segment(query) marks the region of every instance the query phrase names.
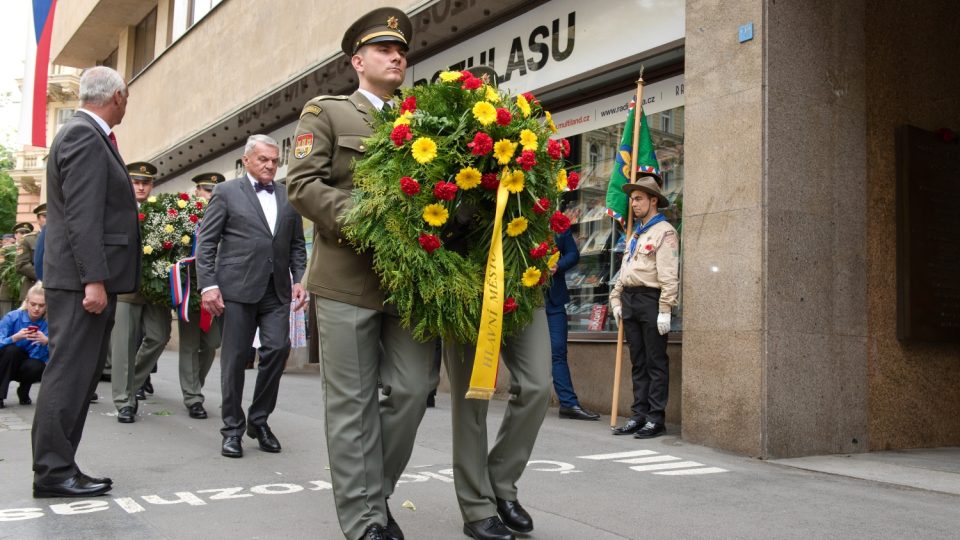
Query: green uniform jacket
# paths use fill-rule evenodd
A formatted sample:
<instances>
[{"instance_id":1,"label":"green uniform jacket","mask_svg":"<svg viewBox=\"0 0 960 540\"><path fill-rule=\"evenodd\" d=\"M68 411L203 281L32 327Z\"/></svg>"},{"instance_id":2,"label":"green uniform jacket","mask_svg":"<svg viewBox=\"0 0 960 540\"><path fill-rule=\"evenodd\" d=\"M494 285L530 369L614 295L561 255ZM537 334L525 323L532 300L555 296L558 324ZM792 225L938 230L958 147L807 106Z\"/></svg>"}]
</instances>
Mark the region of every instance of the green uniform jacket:
<instances>
[{"instance_id":1,"label":"green uniform jacket","mask_svg":"<svg viewBox=\"0 0 960 540\"><path fill-rule=\"evenodd\" d=\"M23 301L26 297L28 291L36 282L36 274L34 264L34 252L37 244L38 232L33 232L25 235L22 239L18 247L17 256L15 260L15 266L18 273L23 276L21 283L20 294L20 300Z\"/></svg>"},{"instance_id":2,"label":"green uniform jacket","mask_svg":"<svg viewBox=\"0 0 960 540\"><path fill-rule=\"evenodd\" d=\"M350 206L353 186L352 161L363 157L365 146L363 140L372 133L372 117L367 113L374 108L359 91L349 96L322 96L312 99L305 105L298 124L287 177L288 196L291 203L301 215L315 223L313 248L306 283L307 290L321 297L373 310L384 310L384 298L378 277L372 269L372 252L359 253L342 237L340 219Z\"/></svg>"}]
</instances>

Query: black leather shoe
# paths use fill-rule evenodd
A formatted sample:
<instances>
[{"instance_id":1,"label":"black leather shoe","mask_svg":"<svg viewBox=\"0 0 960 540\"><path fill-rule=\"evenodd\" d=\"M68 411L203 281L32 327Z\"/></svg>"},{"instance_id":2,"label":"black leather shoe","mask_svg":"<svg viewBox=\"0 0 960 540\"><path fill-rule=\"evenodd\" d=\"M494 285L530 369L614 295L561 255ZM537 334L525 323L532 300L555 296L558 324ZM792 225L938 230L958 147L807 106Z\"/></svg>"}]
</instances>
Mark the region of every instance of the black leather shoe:
<instances>
[{"instance_id":1,"label":"black leather shoe","mask_svg":"<svg viewBox=\"0 0 960 540\"><path fill-rule=\"evenodd\" d=\"M149 374L146 380L142 386L142 389L146 391L145 392L150 394L153 395L154 393L154 388L152 384Z\"/></svg>"},{"instance_id":2,"label":"black leather shoe","mask_svg":"<svg viewBox=\"0 0 960 540\"><path fill-rule=\"evenodd\" d=\"M92 477L82 472L77 473L82 475L86 480L92 483L102 483L112 485L112 479L108 477Z\"/></svg>"},{"instance_id":3,"label":"black leather shoe","mask_svg":"<svg viewBox=\"0 0 960 540\"><path fill-rule=\"evenodd\" d=\"M91 394L89 402L90 401L91 403L96 402L97 402L99 398L98 394L94 392L94 393Z\"/></svg>"},{"instance_id":4,"label":"black leather shoe","mask_svg":"<svg viewBox=\"0 0 960 540\"><path fill-rule=\"evenodd\" d=\"M465 523L463 529L464 534L477 540L515 540L515 536L510 531L497 516L493 516L486 519Z\"/></svg>"},{"instance_id":5,"label":"black leather shoe","mask_svg":"<svg viewBox=\"0 0 960 540\"><path fill-rule=\"evenodd\" d=\"M257 426L250 424L247 427L247 435L251 438L257 439L261 450L272 453L277 453L281 452L281 445L268 426L265 424Z\"/></svg>"},{"instance_id":6,"label":"black leather shoe","mask_svg":"<svg viewBox=\"0 0 960 540\"><path fill-rule=\"evenodd\" d=\"M384 529L379 525L375 524L368 527L363 535L360 540L386 540L386 536L384 534Z\"/></svg>"},{"instance_id":7,"label":"black leather shoe","mask_svg":"<svg viewBox=\"0 0 960 540\"><path fill-rule=\"evenodd\" d=\"M632 419L630 419L623 425L612 429L613 435L626 435L636 433L642 426L643 428L643 423Z\"/></svg>"},{"instance_id":8,"label":"black leather shoe","mask_svg":"<svg viewBox=\"0 0 960 540\"><path fill-rule=\"evenodd\" d=\"M665 425L660 423L646 422L644 426L635 433L633 438L640 439L645 439L657 437L665 433Z\"/></svg>"},{"instance_id":9,"label":"black leather shoe","mask_svg":"<svg viewBox=\"0 0 960 540\"><path fill-rule=\"evenodd\" d=\"M223 438L222 449L222 455L226 457L239 458L243 456L241 436L226 436Z\"/></svg>"},{"instance_id":10,"label":"black leather shoe","mask_svg":"<svg viewBox=\"0 0 960 540\"><path fill-rule=\"evenodd\" d=\"M577 406L566 408L561 407L559 410L559 417L563 418L581 420L589 420L594 421L600 418L599 414L585 410L581 406L577 405Z\"/></svg>"},{"instance_id":11,"label":"black leather shoe","mask_svg":"<svg viewBox=\"0 0 960 540\"><path fill-rule=\"evenodd\" d=\"M119 410L117 418L119 423L134 423L136 419L136 408L129 406L125 406Z\"/></svg>"},{"instance_id":12,"label":"black leather shoe","mask_svg":"<svg viewBox=\"0 0 960 540\"><path fill-rule=\"evenodd\" d=\"M532 519L528 512L524 509L518 501L509 501L497 498L497 511L500 518L505 525L514 531L524 533L532 531L534 527Z\"/></svg>"},{"instance_id":13,"label":"black leather shoe","mask_svg":"<svg viewBox=\"0 0 960 540\"><path fill-rule=\"evenodd\" d=\"M79 473L66 480L59 483L51 484L33 484L33 498L59 497L89 497L101 495L107 492L112 488L112 484L91 482L89 478Z\"/></svg>"},{"instance_id":14,"label":"black leather shoe","mask_svg":"<svg viewBox=\"0 0 960 540\"><path fill-rule=\"evenodd\" d=\"M33 403L29 395L29 387L19 386L17 390L17 393L20 405L29 405Z\"/></svg>"},{"instance_id":15,"label":"black leather shoe","mask_svg":"<svg viewBox=\"0 0 960 540\"><path fill-rule=\"evenodd\" d=\"M0 399L0 409L6 408L5 407L5 406L2 399Z\"/></svg>"},{"instance_id":16,"label":"black leather shoe","mask_svg":"<svg viewBox=\"0 0 960 540\"><path fill-rule=\"evenodd\" d=\"M404 535L398 524L391 513L388 505L386 506L387 520L387 524L383 531L383 535L386 540L404 540Z\"/></svg>"},{"instance_id":17,"label":"black leather shoe","mask_svg":"<svg viewBox=\"0 0 960 540\"><path fill-rule=\"evenodd\" d=\"M147 399L146 398L145 392L143 387L136 389L135 396L138 401L143 400Z\"/></svg>"},{"instance_id":18,"label":"black leather shoe","mask_svg":"<svg viewBox=\"0 0 960 540\"><path fill-rule=\"evenodd\" d=\"M188 407L189 417L196 419L207 419L208 415L203 406L202 403L194 403Z\"/></svg>"}]
</instances>

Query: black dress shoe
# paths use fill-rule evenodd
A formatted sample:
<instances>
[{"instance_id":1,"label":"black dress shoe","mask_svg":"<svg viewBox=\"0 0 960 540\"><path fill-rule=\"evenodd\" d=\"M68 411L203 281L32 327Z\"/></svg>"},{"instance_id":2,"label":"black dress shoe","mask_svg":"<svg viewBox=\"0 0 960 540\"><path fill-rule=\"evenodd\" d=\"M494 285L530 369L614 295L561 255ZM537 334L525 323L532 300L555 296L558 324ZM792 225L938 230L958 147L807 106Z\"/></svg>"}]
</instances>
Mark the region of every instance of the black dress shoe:
<instances>
[{"instance_id":1,"label":"black dress shoe","mask_svg":"<svg viewBox=\"0 0 960 540\"><path fill-rule=\"evenodd\" d=\"M136 419L136 408L129 406L124 406L119 410L117 418L119 423L134 423Z\"/></svg>"},{"instance_id":2,"label":"black dress shoe","mask_svg":"<svg viewBox=\"0 0 960 540\"><path fill-rule=\"evenodd\" d=\"M532 519L528 512L520 505L519 501L509 501L497 498L497 511L500 518L505 525L514 531L524 533L532 531L534 527Z\"/></svg>"},{"instance_id":3,"label":"black dress shoe","mask_svg":"<svg viewBox=\"0 0 960 540\"><path fill-rule=\"evenodd\" d=\"M143 387L141 387L136 390L135 395L135 396L138 401L141 400L145 400L146 398L145 392Z\"/></svg>"},{"instance_id":4,"label":"black dress shoe","mask_svg":"<svg viewBox=\"0 0 960 540\"><path fill-rule=\"evenodd\" d=\"M222 455L226 457L239 458L243 456L241 436L226 436L223 438L222 449Z\"/></svg>"},{"instance_id":5,"label":"black dress shoe","mask_svg":"<svg viewBox=\"0 0 960 540\"><path fill-rule=\"evenodd\" d=\"M511 532L497 516L493 516L486 519L465 523L463 529L464 534L477 540L515 540L515 536Z\"/></svg>"},{"instance_id":6,"label":"black dress shoe","mask_svg":"<svg viewBox=\"0 0 960 540\"><path fill-rule=\"evenodd\" d=\"M188 407L189 415L191 418L198 419L207 419L208 415L203 406L202 403L194 403Z\"/></svg>"},{"instance_id":7,"label":"black dress shoe","mask_svg":"<svg viewBox=\"0 0 960 540\"><path fill-rule=\"evenodd\" d=\"M578 405L573 407L567 408L561 407L559 410L559 417L563 418L581 420L590 420L594 421L600 418L599 414L585 410L580 406Z\"/></svg>"},{"instance_id":8,"label":"black dress shoe","mask_svg":"<svg viewBox=\"0 0 960 540\"><path fill-rule=\"evenodd\" d=\"M6 408L5 407L5 406L2 399L0 399L0 409Z\"/></svg>"},{"instance_id":9,"label":"black dress shoe","mask_svg":"<svg viewBox=\"0 0 960 540\"><path fill-rule=\"evenodd\" d=\"M145 392L150 394L153 395L154 393L154 388L152 384L150 376L148 374L148 376L142 387Z\"/></svg>"},{"instance_id":10,"label":"black dress shoe","mask_svg":"<svg viewBox=\"0 0 960 540\"><path fill-rule=\"evenodd\" d=\"M94 392L94 393L91 394L89 402L90 401L91 403L96 402L97 402L99 398L98 394Z\"/></svg>"},{"instance_id":11,"label":"black dress shoe","mask_svg":"<svg viewBox=\"0 0 960 540\"><path fill-rule=\"evenodd\" d=\"M60 497L88 497L101 495L107 492L112 488L112 484L92 482L87 476L78 473L73 476L59 483L51 484L33 484L33 498Z\"/></svg>"},{"instance_id":12,"label":"black dress shoe","mask_svg":"<svg viewBox=\"0 0 960 540\"><path fill-rule=\"evenodd\" d=\"M436 404L436 391L434 391L429 394L428 395L426 401L426 406L429 408L435 408Z\"/></svg>"},{"instance_id":13,"label":"black dress shoe","mask_svg":"<svg viewBox=\"0 0 960 540\"><path fill-rule=\"evenodd\" d=\"M17 390L17 393L20 405L29 405L33 403L29 395L29 387L19 386Z\"/></svg>"},{"instance_id":14,"label":"black dress shoe","mask_svg":"<svg viewBox=\"0 0 960 540\"><path fill-rule=\"evenodd\" d=\"M660 423L646 422L643 427L636 432L633 438L644 439L653 438L661 435L665 433L665 425Z\"/></svg>"},{"instance_id":15,"label":"black dress shoe","mask_svg":"<svg viewBox=\"0 0 960 540\"><path fill-rule=\"evenodd\" d=\"M388 504L386 507L387 520L387 524L383 531L384 538L387 540L404 540L404 535L398 524L391 513Z\"/></svg>"},{"instance_id":16,"label":"black dress shoe","mask_svg":"<svg viewBox=\"0 0 960 540\"><path fill-rule=\"evenodd\" d=\"M636 433L643 426L643 422L639 422L635 420L630 419L623 425L612 429L614 435L624 435Z\"/></svg>"},{"instance_id":17,"label":"black dress shoe","mask_svg":"<svg viewBox=\"0 0 960 540\"><path fill-rule=\"evenodd\" d=\"M82 472L77 473L82 475L86 480L92 483L102 483L112 485L112 479L108 477L92 477Z\"/></svg>"},{"instance_id":18,"label":"black dress shoe","mask_svg":"<svg viewBox=\"0 0 960 540\"><path fill-rule=\"evenodd\" d=\"M258 440L259 446L263 451L273 453L279 453L281 450L281 445L270 429L266 424L256 426L250 423L247 427L247 435Z\"/></svg>"},{"instance_id":19,"label":"black dress shoe","mask_svg":"<svg viewBox=\"0 0 960 540\"><path fill-rule=\"evenodd\" d=\"M360 540L386 540L387 537L384 534L384 529L379 525L375 524L368 527L363 535Z\"/></svg>"}]
</instances>

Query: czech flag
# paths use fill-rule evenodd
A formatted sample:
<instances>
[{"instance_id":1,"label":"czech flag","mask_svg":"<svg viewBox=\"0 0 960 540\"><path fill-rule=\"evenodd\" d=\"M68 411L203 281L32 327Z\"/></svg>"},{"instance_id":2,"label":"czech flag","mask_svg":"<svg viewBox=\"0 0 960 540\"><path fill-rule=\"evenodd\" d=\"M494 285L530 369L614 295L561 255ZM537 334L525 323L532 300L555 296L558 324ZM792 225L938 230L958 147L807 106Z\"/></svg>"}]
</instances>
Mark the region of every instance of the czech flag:
<instances>
[{"instance_id":1,"label":"czech flag","mask_svg":"<svg viewBox=\"0 0 960 540\"><path fill-rule=\"evenodd\" d=\"M34 31L34 40L28 40L28 48L23 82L22 119L20 131L24 144L40 147L46 147L46 100L51 40L56 0L32 0Z\"/></svg>"}]
</instances>

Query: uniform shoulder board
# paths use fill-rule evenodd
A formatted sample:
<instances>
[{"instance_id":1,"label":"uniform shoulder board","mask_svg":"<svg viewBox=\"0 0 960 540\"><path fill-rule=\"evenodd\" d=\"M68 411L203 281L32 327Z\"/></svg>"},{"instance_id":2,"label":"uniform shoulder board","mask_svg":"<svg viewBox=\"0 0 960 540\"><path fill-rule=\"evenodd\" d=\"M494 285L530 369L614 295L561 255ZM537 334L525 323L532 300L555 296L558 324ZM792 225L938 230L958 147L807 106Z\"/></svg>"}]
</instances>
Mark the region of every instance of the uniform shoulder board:
<instances>
[{"instance_id":1,"label":"uniform shoulder board","mask_svg":"<svg viewBox=\"0 0 960 540\"><path fill-rule=\"evenodd\" d=\"M329 96L325 95L316 97L310 100L304 108L300 116L302 118L307 115L319 116L323 109L320 102L332 100L339 101L347 100L349 96Z\"/></svg>"}]
</instances>

